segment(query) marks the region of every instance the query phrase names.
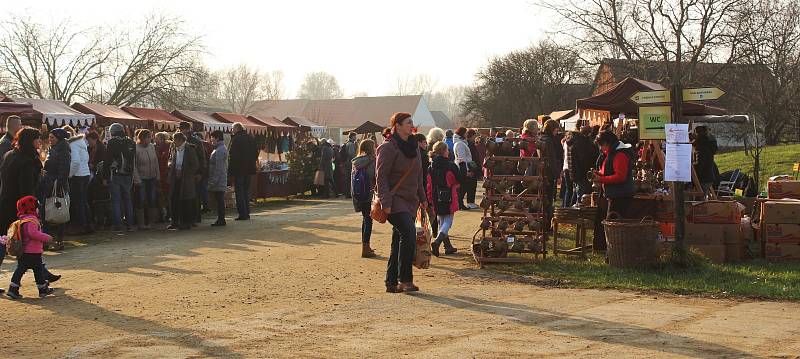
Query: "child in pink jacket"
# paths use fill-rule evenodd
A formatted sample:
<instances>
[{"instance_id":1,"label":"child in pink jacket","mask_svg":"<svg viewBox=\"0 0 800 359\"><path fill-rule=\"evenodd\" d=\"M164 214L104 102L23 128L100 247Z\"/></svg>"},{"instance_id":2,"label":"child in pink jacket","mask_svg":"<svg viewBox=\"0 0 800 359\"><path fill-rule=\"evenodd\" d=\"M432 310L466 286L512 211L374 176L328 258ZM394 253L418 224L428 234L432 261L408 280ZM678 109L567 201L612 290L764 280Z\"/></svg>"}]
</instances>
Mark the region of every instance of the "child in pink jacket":
<instances>
[{"instance_id":1,"label":"child in pink jacket","mask_svg":"<svg viewBox=\"0 0 800 359\"><path fill-rule=\"evenodd\" d=\"M45 279L44 266L42 259L42 254L44 250L44 244L53 238L42 231L37 209L37 199L32 196L25 196L17 201L17 215L20 220L30 220L30 222L26 222L21 225L20 234L24 242L24 254L17 256L17 267L12 276L10 286L7 295L13 299L19 299L23 297L19 292L22 277L29 269L33 270L40 297L44 297L53 293L53 289L49 287L49 282Z\"/></svg>"}]
</instances>

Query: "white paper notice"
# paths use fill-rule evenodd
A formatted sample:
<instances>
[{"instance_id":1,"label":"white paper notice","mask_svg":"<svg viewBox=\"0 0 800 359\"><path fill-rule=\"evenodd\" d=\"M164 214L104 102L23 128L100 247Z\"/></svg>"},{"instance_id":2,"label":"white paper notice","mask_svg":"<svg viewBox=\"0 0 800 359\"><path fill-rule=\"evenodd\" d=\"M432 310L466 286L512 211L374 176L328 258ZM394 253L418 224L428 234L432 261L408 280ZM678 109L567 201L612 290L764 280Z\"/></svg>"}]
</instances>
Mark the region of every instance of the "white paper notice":
<instances>
[{"instance_id":1,"label":"white paper notice","mask_svg":"<svg viewBox=\"0 0 800 359\"><path fill-rule=\"evenodd\" d=\"M691 175L691 166L692 144L685 144L667 143L665 163L664 180L666 181L681 182L692 182Z\"/></svg>"},{"instance_id":2,"label":"white paper notice","mask_svg":"<svg viewBox=\"0 0 800 359\"><path fill-rule=\"evenodd\" d=\"M689 124L665 124L666 141L669 143L689 143Z\"/></svg>"}]
</instances>

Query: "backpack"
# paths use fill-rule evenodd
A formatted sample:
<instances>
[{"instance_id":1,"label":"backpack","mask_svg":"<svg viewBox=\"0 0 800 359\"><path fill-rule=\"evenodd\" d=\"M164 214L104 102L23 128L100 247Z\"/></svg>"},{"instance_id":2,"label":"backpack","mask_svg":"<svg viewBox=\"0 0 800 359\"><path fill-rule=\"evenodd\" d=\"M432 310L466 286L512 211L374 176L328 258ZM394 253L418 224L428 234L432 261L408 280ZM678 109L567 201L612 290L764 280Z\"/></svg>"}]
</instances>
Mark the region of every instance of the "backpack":
<instances>
[{"instance_id":1,"label":"backpack","mask_svg":"<svg viewBox=\"0 0 800 359\"><path fill-rule=\"evenodd\" d=\"M39 226L38 220L31 218L25 218L27 219L22 219L12 222L7 231L8 241L6 245L6 251L8 255L15 256L19 256L24 253L24 249L25 241L22 235L22 225L26 223L34 223Z\"/></svg>"},{"instance_id":2,"label":"backpack","mask_svg":"<svg viewBox=\"0 0 800 359\"><path fill-rule=\"evenodd\" d=\"M352 178L352 195L354 199L358 202L367 202L371 201L371 190L368 184L367 172L366 167L362 168L354 171Z\"/></svg>"}]
</instances>

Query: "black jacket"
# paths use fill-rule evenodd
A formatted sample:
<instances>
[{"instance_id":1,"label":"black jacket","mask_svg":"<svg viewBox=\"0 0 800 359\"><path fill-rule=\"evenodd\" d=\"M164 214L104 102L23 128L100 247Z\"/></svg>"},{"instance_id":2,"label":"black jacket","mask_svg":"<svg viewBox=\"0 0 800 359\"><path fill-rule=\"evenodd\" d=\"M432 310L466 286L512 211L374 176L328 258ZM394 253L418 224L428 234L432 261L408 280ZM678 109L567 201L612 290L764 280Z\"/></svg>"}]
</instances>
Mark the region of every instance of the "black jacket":
<instances>
[{"instance_id":1,"label":"black jacket","mask_svg":"<svg viewBox=\"0 0 800 359\"><path fill-rule=\"evenodd\" d=\"M256 173L256 162L258 159L258 149L256 145L255 140L252 136L244 131L241 131L234 135L231 141L229 152L228 174L232 176L248 176Z\"/></svg>"},{"instance_id":2,"label":"black jacket","mask_svg":"<svg viewBox=\"0 0 800 359\"><path fill-rule=\"evenodd\" d=\"M431 182L431 193L430 193L436 215L444 215L451 214L451 209L452 201L458 201L458 198L454 198L452 188L447 186L447 172L453 172L457 182L461 183L463 180L458 166L451 162L446 158L439 156L434 156L432 163L428 171ZM440 193L449 197L449 201L440 201Z\"/></svg>"},{"instance_id":3,"label":"black jacket","mask_svg":"<svg viewBox=\"0 0 800 359\"><path fill-rule=\"evenodd\" d=\"M570 146L569 160L569 168L572 174L572 178L578 178L585 179L588 171L595 166L599 153L599 149L588 136L577 133L568 140L567 145Z\"/></svg>"},{"instance_id":4,"label":"black jacket","mask_svg":"<svg viewBox=\"0 0 800 359\"><path fill-rule=\"evenodd\" d=\"M714 157L718 149L717 141L714 137L705 135L707 136L699 136L694 140L695 160L694 167L699 181L702 183L712 183L716 181L717 173L718 172Z\"/></svg>"},{"instance_id":5,"label":"black jacket","mask_svg":"<svg viewBox=\"0 0 800 359\"><path fill-rule=\"evenodd\" d=\"M539 141L536 148L541 151L545 160L545 164L547 168L545 172L551 181L556 180L560 177L563 168L564 152L559 138L550 134L545 133L540 136Z\"/></svg>"},{"instance_id":6,"label":"black jacket","mask_svg":"<svg viewBox=\"0 0 800 359\"><path fill-rule=\"evenodd\" d=\"M112 175L127 176L133 176L135 162L135 142L128 137L113 137L108 142L104 156L103 175L105 179L110 180Z\"/></svg>"},{"instance_id":7,"label":"black jacket","mask_svg":"<svg viewBox=\"0 0 800 359\"><path fill-rule=\"evenodd\" d=\"M44 193L48 197L52 195L53 186L57 180L58 186L57 190L59 194L68 192L68 183L71 159L70 146L66 140L59 140L56 144L50 148L47 158L44 163L44 171L40 183L40 194Z\"/></svg>"},{"instance_id":8,"label":"black jacket","mask_svg":"<svg viewBox=\"0 0 800 359\"><path fill-rule=\"evenodd\" d=\"M197 156L199 168L198 169L198 173L204 178L208 178L208 161L209 159L206 153L204 143L199 139L192 134L187 136L187 143L192 144ZM255 163L255 160L252 162Z\"/></svg>"},{"instance_id":9,"label":"black jacket","mask_svg":"<svg viewBox=\"0 0 800 359\"><path fill-rule=\"evenodd\" d=\"M7 152L0 166L0 233L5 233L5 231L12 222L17 219L16 210L16 202L22 197L30 195L36 196L39 183L42 166L37 153L33 150L24 151L14 150Z\"/></svg>"},{"instance_id":10,"label":"black jacket","mask_svg":"<svg viewBox=\"0 0 800 359\"><path fill-rule=\"evenodd\" d=\"M333 172L332 162L335 156L334 151L332 147L329 143L325 142L321 145L320 166L320 170L325 172L329 174Z\"/></svg>"}]
</instances>

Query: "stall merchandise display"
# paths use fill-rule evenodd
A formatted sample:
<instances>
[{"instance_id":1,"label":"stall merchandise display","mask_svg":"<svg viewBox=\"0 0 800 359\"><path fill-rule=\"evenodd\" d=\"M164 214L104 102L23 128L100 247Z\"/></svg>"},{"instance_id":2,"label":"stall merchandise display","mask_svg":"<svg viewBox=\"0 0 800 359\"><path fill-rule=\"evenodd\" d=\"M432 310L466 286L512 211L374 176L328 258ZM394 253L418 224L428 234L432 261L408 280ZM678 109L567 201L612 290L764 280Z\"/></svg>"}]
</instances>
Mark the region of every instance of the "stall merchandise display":
<instances>
[{"instance_id":1,"label":"stall merchandise display","mask_svg":"<svg viewBox=\"0 0 800 359\"><path fill-rule=\"evenodd\" d=\"M760 205L759 226L760 232L761 252L761 256L766 259L771 261L788 260L800 260L800 215L800 200L766 199L759 199Z\"/></svg>"},{"instance_id":2,"label":"stall merchandise display","mask_svg":"<svg viewBox=\"0 0 800 359\"><path fill-rule=\"evenodd\" d=\"M546 182L544 175L544 161L540 158L529 158L495 155L495 151L489 150L484 163L486 174L483 185L485 192L484 197L480 205L484 210L480 228L473 239L473 255L479 266L488 263L528 263L539 257L544 258L546 254L547 230L544 213L547 207ZM505 141L517 141L522 139L511 139ZM537 173L534 175L524 175L531 172ZM532 171L527 170L532 167Z\"/></svg>"}]
</instances>

